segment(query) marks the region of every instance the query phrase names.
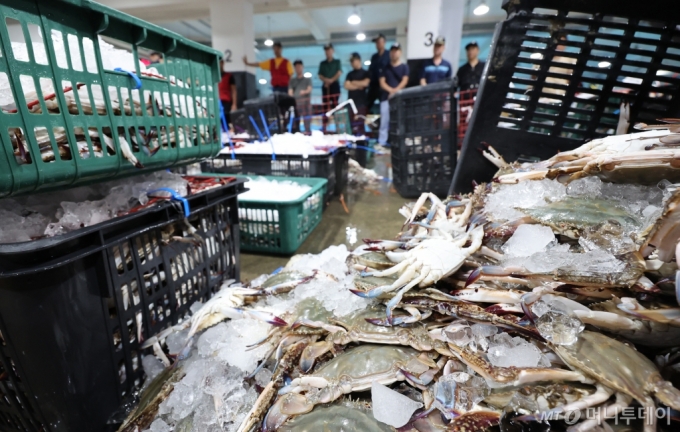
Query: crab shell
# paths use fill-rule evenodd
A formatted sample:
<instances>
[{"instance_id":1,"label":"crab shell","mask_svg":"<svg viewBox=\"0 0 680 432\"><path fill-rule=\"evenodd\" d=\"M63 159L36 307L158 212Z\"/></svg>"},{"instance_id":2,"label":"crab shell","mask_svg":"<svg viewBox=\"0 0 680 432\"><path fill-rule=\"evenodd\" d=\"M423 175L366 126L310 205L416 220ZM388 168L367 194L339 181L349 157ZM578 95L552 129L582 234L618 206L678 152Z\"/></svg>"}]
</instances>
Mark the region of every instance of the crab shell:
<instances>
[{"instance_id":1,"label":"crab shell","mask_svg":"<svg viewBox=\"0 0 680 432\"><path fill-rule=\"evenodd\" d=\"M674 409L680 409L680 392L662 378L656 366L647 358L630 347L618 341L596 332L584 331L579 336L578 341L571 345L556 345L551 347L568 365L595 379L608 387L630 396L638 401L644 407L654 407L655 403L651 396L656 396L659 400Z\"/></svg>"},{"instance_id":2,"label":"crab shell","mask_svg":"<svg viewBox=\"0 0 680 432\"><path fill-rule=\"evenodd\" d=\"M331 405L329 406L319 406L309 413L297 416L293 418L280 427L277 431L284 432L316 432L321 430L325 432L392 432L393 428L376 420L370 412L366 410L344 405Z\"/></svg>"},{"instance_id":3,"label":"crab shell","mask_svg":"<svg viewBox=\"0 0 680 432\"><path fill-rule=\"evenodd\" d=\"M294 379L290 384L279 391L280 396L267 414L263 427L265 431L274 431L291 416L309 413L317 404L332 402L344 394L369 389L374 381L387 385L406 378L406 374L413 373L419 374L437 366L432 360L424 357L423 353L413 349L399 346L381 345L360 345L334 358L319 368L315 373Z\"/></svg>"}]
</instances>

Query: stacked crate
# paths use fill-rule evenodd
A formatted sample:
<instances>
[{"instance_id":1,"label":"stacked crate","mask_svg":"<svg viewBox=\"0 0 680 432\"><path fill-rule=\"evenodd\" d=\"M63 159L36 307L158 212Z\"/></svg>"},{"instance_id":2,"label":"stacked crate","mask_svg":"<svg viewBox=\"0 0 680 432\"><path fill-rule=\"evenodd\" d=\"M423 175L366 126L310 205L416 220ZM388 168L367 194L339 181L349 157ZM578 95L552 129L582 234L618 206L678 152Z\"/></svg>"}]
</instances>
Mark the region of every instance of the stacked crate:
<instances>
[{"instance_id":1,"label":"stacked crate","mask_svg":"<svg viewBox=\"0 0 680 432\"><path fill-rule=\"evenodd\" d=\"M418 196L424 192L431 192L442 197L446 195L455 168L457 144L457 102L455 96L455 81L445 81L439 83L405 89L394 95L390 100L389 144L392 150L393 185L402 197L409 198Z\"/></svg>"}]
</instances>

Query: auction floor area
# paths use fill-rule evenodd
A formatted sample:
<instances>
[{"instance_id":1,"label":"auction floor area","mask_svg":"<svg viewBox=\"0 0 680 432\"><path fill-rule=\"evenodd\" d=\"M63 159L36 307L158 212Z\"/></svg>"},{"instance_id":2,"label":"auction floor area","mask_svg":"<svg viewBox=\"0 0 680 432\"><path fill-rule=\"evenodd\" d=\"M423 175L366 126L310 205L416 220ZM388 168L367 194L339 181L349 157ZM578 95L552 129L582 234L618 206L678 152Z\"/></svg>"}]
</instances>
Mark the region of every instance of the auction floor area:
<instances>
[{"instance_id":1,"label":"auction floor area","mask_svg":"<svg viewBox=\"0 0 680 432\"><path fill-rule=\"evenodd\" d=\"M397 211L405 202L412 201L399 196L388 181L384 181L378 186L359 189L348 187L344 194L344 198L348 213L336 196L324 212L322 221L297 251L297 253L318 253L332 245L345 244L350 248L358 246L363 238L382 239L393 239L401 229L404 219ZM269 273L286 264L290 258L286 256L272 256L257 254L241 253L241 277L243 281L250 280L264 273ZM390 155L375 156L367 166L386 178L391 178ZM348 241L347 227L356 230L356 242L352 246Z\"/></svg>"}]
</instances>

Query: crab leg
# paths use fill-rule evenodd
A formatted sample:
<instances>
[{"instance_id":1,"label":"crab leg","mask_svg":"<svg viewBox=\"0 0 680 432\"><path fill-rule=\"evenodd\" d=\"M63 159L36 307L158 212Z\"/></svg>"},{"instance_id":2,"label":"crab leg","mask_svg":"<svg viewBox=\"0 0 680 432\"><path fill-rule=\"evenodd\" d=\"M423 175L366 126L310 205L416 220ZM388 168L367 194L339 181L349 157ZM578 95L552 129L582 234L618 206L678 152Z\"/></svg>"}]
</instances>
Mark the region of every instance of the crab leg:
<instances>
[{"instance_id":1,"label":"crab leg","mask_svg":"<svg viewBox=\"0 0 680 432\"><path fill-rule=\"evenodd\" d=\"M567 432L586 432L590 431L600 424L606 419L615 417L626 408L629 406L632 401L631 397L623 393L617 392L615 402L605 407L604 411L600 410L596 410L595 418L584 421L567 429ZM654 424L650 430L647 420L645 420L644 432L653 432L657 429ZM650 419L654 422L655 422L655 419Z\"/></svg>"}]
</instances>

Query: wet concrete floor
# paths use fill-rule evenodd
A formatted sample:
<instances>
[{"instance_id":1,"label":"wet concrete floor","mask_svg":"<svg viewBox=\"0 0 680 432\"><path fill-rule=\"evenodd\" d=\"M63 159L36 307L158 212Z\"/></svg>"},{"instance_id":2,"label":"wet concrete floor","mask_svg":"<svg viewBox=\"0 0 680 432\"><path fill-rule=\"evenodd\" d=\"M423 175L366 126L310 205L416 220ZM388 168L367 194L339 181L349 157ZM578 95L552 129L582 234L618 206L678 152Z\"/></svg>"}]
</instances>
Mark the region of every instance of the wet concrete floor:
<instances>
[{"instance_id":1,"label":"wet concrete floor","mask_svg":"<svg viewBox=\"0 0 680 432\"><path fill-rule=\"evenodd\" d=\"M389 182L381 182L379 186L366 189L356 189L348 188L343 195L349 212L347 213L339 199L335 196L324 212L322 220L297 251L297 253L318 253L332 245L345 244L350 249L359 245L362 238L383 239L393 239L401 229L404 219L397 211L404 203L412 200L401 198ZM243 281L250 280L264 273L270 273L288 262L291 256L275 256L247 253L241 253L241 277ZM369 163L367 167L375 170L380 175L391 178L390 155L375 156ZM350 245L347 238L347 227L356 228L358 243Z\"/></svg>"}]
</instances>

